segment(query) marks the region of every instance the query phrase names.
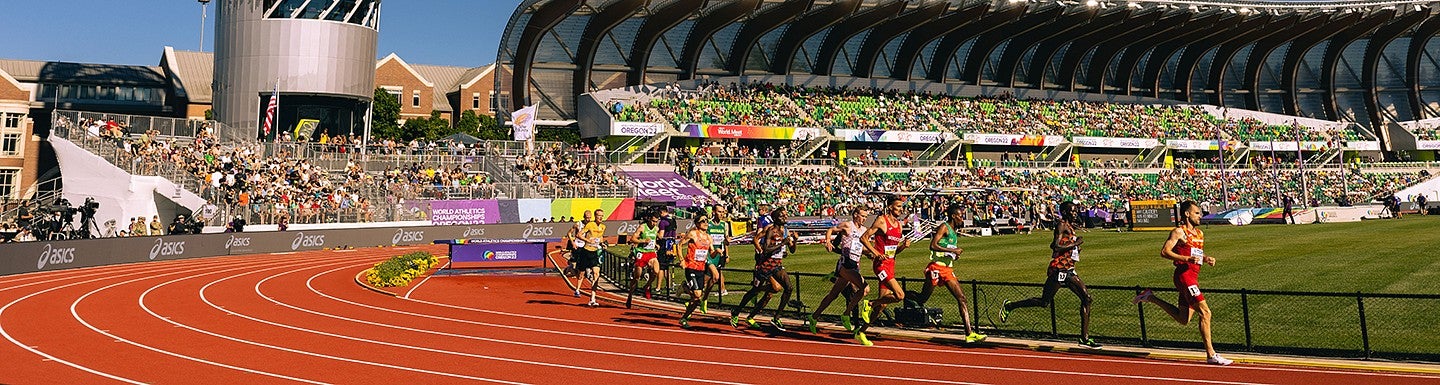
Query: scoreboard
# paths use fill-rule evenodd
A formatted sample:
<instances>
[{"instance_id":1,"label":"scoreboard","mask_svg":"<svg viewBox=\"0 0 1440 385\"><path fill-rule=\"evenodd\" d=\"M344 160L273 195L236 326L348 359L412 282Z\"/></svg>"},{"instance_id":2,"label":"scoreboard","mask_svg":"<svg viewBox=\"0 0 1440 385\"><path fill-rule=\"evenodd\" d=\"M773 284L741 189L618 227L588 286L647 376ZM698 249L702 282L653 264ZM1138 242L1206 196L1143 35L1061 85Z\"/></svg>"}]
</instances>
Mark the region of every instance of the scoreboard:
<instances>
[{"instance_id":1,"label":"scoreboard","mask_svg":"<svg viewBox=\"0 0 1440 385\"><path fill-rule=\"evenodd\" d=\"M1144 200L1144 201L1130 201L1130 223L1132 231L1169 231L1177 225L1176 200Z\"/></svg>"}]
</instances>

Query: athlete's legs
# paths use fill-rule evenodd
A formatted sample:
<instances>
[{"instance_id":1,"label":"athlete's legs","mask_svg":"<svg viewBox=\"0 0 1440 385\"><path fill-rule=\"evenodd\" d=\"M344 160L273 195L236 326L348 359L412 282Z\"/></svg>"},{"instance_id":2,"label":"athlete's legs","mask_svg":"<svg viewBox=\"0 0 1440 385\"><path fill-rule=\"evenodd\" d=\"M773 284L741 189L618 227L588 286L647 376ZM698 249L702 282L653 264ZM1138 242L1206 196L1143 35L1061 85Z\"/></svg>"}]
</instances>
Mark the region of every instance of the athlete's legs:
<instances>
[{"instance_id":1,"label":"athlete's legs","mask_svg":"<svg viewBox=\"0 0 1440 385\"><path fill-rule=\"evenodd\" d=\"M1076 294L1080 301L1082 322L1081 323L1081 340L1089 340L1089 332L1092 298L1088 293L1088 289L1078 275L1072 275L1067 281L1067 285L1072 292Z\"/></svg>"},{"instance_id":2,"label":"athlete's legs","mask_svg":"<svg viewBox=\"0 0 1440 385\"><path fill-rule=\"evenodd\" d=\"M889 304L904 301L904 292L898 280L891 278L885 280L880 283L880 289L878 297L874 303L873 314L882 314L885 307Z\"/></svg>"},{"instance_id":3,"label":"athlete's legs","mask_svg":"<svg viewBox=\"0 0 1440 385\"><path fill-rule=\"evenodd\" d=\"M1153 295L1148 297L1145 301L1156 305L1169 315L1178 323L1183 326L1188 325L1193 316L1193 310L1189 307L1179 308Z\"/></svg>"},{"instance_id":4,"label":"athlete's legs","mask_svg":"<svg viewBox=\"0 0 1440 385\"><path fill-rule=\"evenodd\" d=\"M592 278L591 283L590 291L591 297L590 303L596 303L596 296L599 278L600 278L600 266L590 267L590 273Z\"/></svg>"},{"instance_id":5,"label":"athlete's legs","mask_svg":"<svg viewBox=\"0 0 1440 385\"><path fill-rule=\"evenodd\" d=\"M764 296L755 305L748 314L747 319L752 319L757 316L761 309L764 309L772 298L774 293L779 292L783 289L777 281L774 273L769 275L768 281L768 285L762 285L760 290L763 290Z\"/></svg>"},{"instance_id":6,"label":"athlete's legs","mask_svg":"<svg viewBox=\"0 0 1440 385\"><path fill-rule=\"evenodd\" d=\"M768 282L762 283L760 279L752 280L752 287L743 295L741 299L732 310L731 314L732 318L738 317L740 313L748 303L756 298L764 288L768 288ZM753 314L749 318L753 318Z\"/></svg>"},{"instance_id":7,"label":"athlete's legs","mask_svg":"<svg viewBox=\"0 0 1440 385\"><path fill-rule=\"evenodd\" d=\"M811 318L820 316L823 312L837 297L845 287L850 283L843 279L837 279L832 285L830 290L811 314Z\"/></svg>"},{"instance_id":8,"label":"athlete's legs","mask_svg":"<svg viewBox=\"0 0 1440 385\"><path fill-rule=\"evenodd\" d=\"M1207 357L1215 357L1216 353L1212 343L1211 333L1212 327L1212 313L1205 300L1202 300L1192 306L1199 312L1200 316L1199 328L1201 333L1202 341L1206 349Z\"/></svg>"},{"instance_id":9,"label":"athlete's legs","mask_svg":"<svg viewBox=\"0 0 1440 385\"><path fill-rule=\"evenodd\" d=\"M1060 285L1055 274L1051 273L1047 279L1043 288L1041 297L1033 297L1028 299L1010 303L1005 306L1007 311L1021 308L1032 307L1041 307L1048 306L1051 302Z\"/></svg>"},{"instance_id":10,"label":"athlete's legs","mask_svg":"<svg viewBox=\"0 0 1440 385\"><path fill-rule=\"evenodd\" d=\"M653 287L653 293L660 294L659 286L665 282L662 274L663 274L658 258L653 258L649 260L647 264L652 274L645 287L649 289Z\"/></svg>"},{"instance_id":11,"label":"athlete's legs","mask_svg":"<svg viewBox=\"0 0 1440 385\"><path fill-rule=\"evenodd\" d=\"M926 279L923 286L921 291L915 296L911 299L912 301L921 306L922 306L926 303L933 293L934 287L929 279Z\"/></svg>"},{"instance_id":12,"label":"athlete's legs","mask_svg":"<svg viewBox=\"0 0 1440 385\"><path fill-rule=\"evenodd\" d=\"M867 297L869 293L869 286L864 282L863 278L858 271L841 269L838 280L845 280L855 289L855 293L848 298L845 314L855 314L859 303Z\"/></svg>"},{"instance_id":13,"label":"athlete's legs","mask_svg":"<svg viewBox=\"0 0 1440 385\"><path fill-rule=\"evenodd\" d=\"M775 280L781 285L783 290L780 303L777 307L774 314L774 319L779 319L784 309L789 303L792 294L791 285L787 272L783 269L779 269L775 275Z\"/></svg>"},{"instance_id":14,"label":"athlete's legs","mask_svg":"<svg viewBox=\"0 0 1440 385\"><path fill-rule=\"evenodd\" d=\"M958 309L962 318L964 326L964 331L967 335L973 333L971 316L967 299L957 279L951 279L946 281L946 285L958 304ZM927 280L927 290L929 287Z\"/></svg>"}]
</instances>

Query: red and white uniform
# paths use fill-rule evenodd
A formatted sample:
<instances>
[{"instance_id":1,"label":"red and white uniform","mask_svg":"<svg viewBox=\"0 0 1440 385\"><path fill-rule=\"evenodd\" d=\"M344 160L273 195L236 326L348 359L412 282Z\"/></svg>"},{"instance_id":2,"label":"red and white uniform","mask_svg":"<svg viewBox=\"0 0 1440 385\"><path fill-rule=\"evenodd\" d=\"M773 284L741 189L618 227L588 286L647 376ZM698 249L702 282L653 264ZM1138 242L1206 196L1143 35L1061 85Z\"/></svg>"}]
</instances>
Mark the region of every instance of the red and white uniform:
<instances>
[{"instance_id":1,"label":"red and white uniform","mask_svg":"<svg viewBox=\"0 0 1440 385\"><path fill-rule=\"evenodd\" d=\"M1185 236L1177 242L1172 250L1176 254L1187 257L1186 261L1174 261L1175 268L1173 276L1173 282L1179 294L1179 305L1183 307L1189 307L1206 300L1198 285L1198 279L1204 255L1204 243L1203 232L1196 228L1182 229Z\"/></svg>"},{"instance_id":2,"label":"red and white uniform","mask_svg":"<svg viewBox=\"0 0 1440 385\"><path fill-rule=\"evenodd\" d=\"M876 256L873 265L873 269L879 280L884 281L895 278L894 258L898 252L899 247L902 243L904 239L901 223L886 216L884 218L883 232L877 232L874 236L874 243L877 249L884 253L884 256Z\"/></svg>"}]
</instances>

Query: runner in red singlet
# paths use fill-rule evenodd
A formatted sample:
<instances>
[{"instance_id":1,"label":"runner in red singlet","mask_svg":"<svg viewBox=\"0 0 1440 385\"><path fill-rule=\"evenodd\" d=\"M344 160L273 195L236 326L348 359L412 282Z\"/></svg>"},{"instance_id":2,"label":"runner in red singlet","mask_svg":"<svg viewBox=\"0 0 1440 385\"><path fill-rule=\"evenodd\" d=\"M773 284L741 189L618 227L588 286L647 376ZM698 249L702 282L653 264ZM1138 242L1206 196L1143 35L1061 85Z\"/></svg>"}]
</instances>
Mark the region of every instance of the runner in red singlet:
<instances>
[{"instance_id":1,"label":"runner in red singlet","mask_svg":"<svg viewBox=\"0 0 1440 385\"><path fill-rule=\"evenodd\" d=\"M1157 305L1181 325L1188 325L1196 312L1200 315L1199 329L1207 355L1207 362L1216 365L1229 365L1234 362L1217 354L1213 346L1211 337L1212 321L1212 313L1198 285L1198 277L1202 264L1215 265L1216 259L1204 252L1204 235L1198 226L1203 215L1195 201L1186 201L1179 204L1181 224L1172 231L1161 250L1161 256L1171 261L1175 267L1172 279L1179 294L1178 307L1170 304L1154 296L1153 291L1148 289L1135 297L1134 302L1138 304L1148 302Z\"/></svg>"},{"instance_id":2,"label":"runner in red singlet","mask_svg":"<svg viewBox=\"0 0 1440 385\"><path fill-rule=\"evenodd\" d=\"M891 196L887 201L884 212L863 235L861 240L873 261L872 267L880 283L878 297L872 309L867 310L862 303L861 312L862 324L856 328L857 339L863 339L863 333L870 322L872 314L882 313L886 305L904 301L904 291L895 275L894 258L901 252L910 246L910 241L903 233L901 218L905 217L904 200L898 196Z\"/></svg>"},{"instance_id":3,"label":"runner in red singlet","mask_svg":"<svg viewBox=\"0 0 1440 385\"><path fill-rule=\"evenodd\" d=\"M707 260L712 249L711 244L712 240L707 231L709 223L708 218L701 213L694 221L694 227L689 231L678 235L677 244L684 249L680 251L684 257L682 263L684 268L685 286L692 296L679 322L682 328L690 328L689 319L693 312L705 299L703 291L706 287L707 267Z\"/></svg>"}]
</instances>

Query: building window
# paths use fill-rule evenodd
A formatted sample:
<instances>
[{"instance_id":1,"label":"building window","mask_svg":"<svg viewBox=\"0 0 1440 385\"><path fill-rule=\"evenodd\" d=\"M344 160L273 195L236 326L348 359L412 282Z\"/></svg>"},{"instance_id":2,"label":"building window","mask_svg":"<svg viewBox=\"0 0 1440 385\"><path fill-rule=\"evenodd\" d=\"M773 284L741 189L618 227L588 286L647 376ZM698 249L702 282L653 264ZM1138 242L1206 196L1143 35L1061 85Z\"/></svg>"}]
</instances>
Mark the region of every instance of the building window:
<instances>
[{"instance_id":1,"label":"building window","mask_svg":"<svg viewBox=\"0 0 1440 385\"><path fill-rule=\"evenodd\" d=\"M13 199L17 198L17 185L19 181L19 169L9 168L11 169L0 169L0 198L4 198Z\"/></svg>"},{"instance_id":2,"label":"building window","mask_svg":"<svg viewBox=\"0 0 1440 385\"><path fill-rule=\"evenodd\" d=\"M420 98L421 92L418 90L416 90L412 92L412 107L419 108L420 106Z\"/></svg>"},{"instance_id":3,"label":"building window","mask_svg":"<svg viewBox=\"0 0 1440 385\"><path fill-rule=\"evenodd\" d=\"M481 108L479 92L475 93L472 93L472 109L476 109L477 110Z\"/></svg>"},{"instance_id":4,"label":"building window","mask_svg":"<svg viewBox=\"0 0 1440 385\"><path fill-rule=\"evenodd\" d=\"M500 111L498 100L496 97L496 93L492 90L493 91L489 91L489 95L490 105L492 111Z\"/></svg>"},{"instance_id":5,"label":"building window","mask_svg":"<svg viewBox=\"0 0 1440 385\"><path fill-rule=\"evenodd\" d=\"M20 125L25 115L19 114L8 113L6 114L0 114L3 115L3 128L8 129L19 129L22 127Z\"/></svg>"},{"instance_id":6,"label":"building window","mask_svg":"<svg viewBox=\"0 0 1440 385\"><path fill-rule=\"evenodd\" d=\"M21 146L21 133L5 133L0 135L0 157L16 157L21 156L20 146Z\"/></svg>"}]
</instances>

